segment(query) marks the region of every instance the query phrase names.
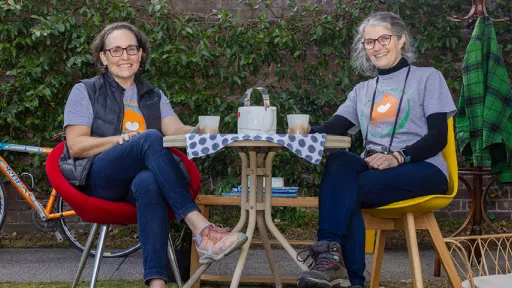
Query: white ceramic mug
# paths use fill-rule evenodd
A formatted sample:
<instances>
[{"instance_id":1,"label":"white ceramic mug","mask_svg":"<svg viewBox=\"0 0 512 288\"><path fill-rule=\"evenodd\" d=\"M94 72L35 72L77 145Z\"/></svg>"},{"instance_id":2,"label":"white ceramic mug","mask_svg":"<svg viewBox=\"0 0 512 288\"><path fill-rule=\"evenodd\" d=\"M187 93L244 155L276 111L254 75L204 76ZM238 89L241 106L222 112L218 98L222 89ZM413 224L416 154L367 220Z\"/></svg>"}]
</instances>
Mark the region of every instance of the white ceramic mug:
<instances>
[{"instance_id":1,"label":"white ceramic mug","mask_svg":"<svg viewBox=\"0 0 512 288\"><path fill-rule=\"evenodd\" d=\"M207 134L218 134L219 130L219 126L220 118L219 116L199 116L199 129L200 127L202 133Z\"/></svg>"},{"instance_id":2,"label":"white ceramic mug","mask_svg":"<svg viewBox=\"0 0 512 288\"><path fill-rule=\"evenodd\" d=\"M305 114L289 114L291 115L287 115L288 125L288 134L306 134L308 133L309 121L309 115Z\"/></svg>"}]
</instances>

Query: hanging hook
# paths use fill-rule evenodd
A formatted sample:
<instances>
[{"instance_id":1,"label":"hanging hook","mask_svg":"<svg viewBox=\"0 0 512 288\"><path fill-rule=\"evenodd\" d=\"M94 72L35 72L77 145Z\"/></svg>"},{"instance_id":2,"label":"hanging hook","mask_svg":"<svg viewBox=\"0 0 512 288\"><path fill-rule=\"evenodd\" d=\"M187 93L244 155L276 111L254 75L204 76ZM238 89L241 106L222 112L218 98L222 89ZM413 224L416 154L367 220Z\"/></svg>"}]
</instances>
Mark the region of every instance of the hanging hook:
<instances>
[{"instance_id":1,"label":"hanging hook","mask_svg":"<svg viewBox=\"0 0 512 288\"><path fill-rule=\"evenodd\" d=\"M462 18L458 16L448 17L448 19L452 21L459 22L467 20L473 20L473 18L478 18L482 16L489 16L487 13L485 4L486 0L472 0L472 7L470 11L466 16L462 17ZM501 22L508 21L511 19L507 17L503 18L497 19L490 19L495 22Z\"/></svg>"}]
</instances>

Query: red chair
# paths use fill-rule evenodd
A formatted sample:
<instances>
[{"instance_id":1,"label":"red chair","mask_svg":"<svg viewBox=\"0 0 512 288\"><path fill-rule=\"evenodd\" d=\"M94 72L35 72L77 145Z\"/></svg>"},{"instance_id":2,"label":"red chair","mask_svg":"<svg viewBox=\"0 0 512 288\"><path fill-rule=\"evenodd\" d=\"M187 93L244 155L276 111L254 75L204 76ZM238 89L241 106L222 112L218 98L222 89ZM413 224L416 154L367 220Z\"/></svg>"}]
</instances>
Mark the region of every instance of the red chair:
<instances>
[{"instance_id":1,"label":"red chair","mask_svg":"<svg viewBox=\"0 0 512 288\"><path fill-rule=\"evenodd\" d=\"M91 197L76 189L73 185L69 184L62 174L59 167L59 159L63 152L65 142L62 142L54 148L47 158L46 165L46 172L52 186L57 192L68 204L83 221L94 223L89 235L85 248L83 252L79 267L73 283L73 288L78 284L99 227L101 227L94 267L90 287L95 287L98 275L104 247L106 235L110 225L115 224L137 224L136 208L135 205L121 202L113 202ZM194 199L198 194L200 186L200 175L198 170L194 163L186 157L186 155L174 148L170 150L182 160L190 176L191 183L190 187L190 191ZM168 253L171 266L178 286L182 286L171 238L169 237L169 241ZM169 220L174 220L174 215L169 208Z\"/></svg>"}]
</instances>

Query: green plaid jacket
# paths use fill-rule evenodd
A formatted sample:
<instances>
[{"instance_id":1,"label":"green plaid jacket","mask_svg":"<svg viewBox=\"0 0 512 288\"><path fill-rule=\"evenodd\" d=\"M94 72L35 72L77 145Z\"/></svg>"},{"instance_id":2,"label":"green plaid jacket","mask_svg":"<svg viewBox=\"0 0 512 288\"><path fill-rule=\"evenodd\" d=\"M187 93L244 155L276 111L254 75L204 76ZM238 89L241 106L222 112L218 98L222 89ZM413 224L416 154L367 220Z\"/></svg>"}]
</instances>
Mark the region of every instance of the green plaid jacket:
<instances>
[{"instance_id":1,"label":"green plaid jacket","mask_svg":"<svg viewBox=\"0 0 512 288\"><path fill-rule=\"evenodd\" d=\"M491 19L486 16L478 19L464 58L462 69L462 75L463 81L456 119L456 132L458 146L463 155L472 157L475 166L491 166L491 172L500 175L501 182L512 182L512 93L507 73Z\"/></svg>"}]
</instances>

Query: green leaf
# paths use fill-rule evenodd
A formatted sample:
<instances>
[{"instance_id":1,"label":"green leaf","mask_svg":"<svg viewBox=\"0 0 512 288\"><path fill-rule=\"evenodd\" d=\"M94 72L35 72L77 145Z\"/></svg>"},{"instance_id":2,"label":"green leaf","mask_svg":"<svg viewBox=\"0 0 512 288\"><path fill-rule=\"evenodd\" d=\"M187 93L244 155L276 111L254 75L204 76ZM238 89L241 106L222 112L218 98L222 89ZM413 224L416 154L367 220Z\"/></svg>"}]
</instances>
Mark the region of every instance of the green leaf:
<instances>
[{"instance_id":1,"label":"green leaf","mask_svg":"<svg viewBox=\"0 0 512 288\"><path fill-rule=\"evenodd\" d=\"M240 79L236 76L234 76L233 79L238 85L241 85L241 83Z\"/></svg>"}]
</instances>

